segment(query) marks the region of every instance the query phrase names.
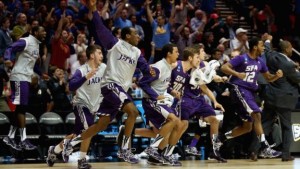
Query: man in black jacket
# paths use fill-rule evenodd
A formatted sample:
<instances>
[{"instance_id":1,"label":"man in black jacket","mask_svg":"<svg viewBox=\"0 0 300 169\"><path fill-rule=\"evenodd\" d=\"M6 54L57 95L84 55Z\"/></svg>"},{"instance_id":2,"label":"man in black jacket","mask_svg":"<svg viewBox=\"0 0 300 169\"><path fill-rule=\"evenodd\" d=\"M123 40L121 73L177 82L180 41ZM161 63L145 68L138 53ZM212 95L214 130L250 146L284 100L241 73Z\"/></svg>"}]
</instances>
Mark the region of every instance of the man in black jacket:
<instances>
[{"instance_id":1,"label":"man in black jacket","mask_svg":"<svg viewBox=\"0 0 300 169\"><path fill-rule=\"evenodd\" d=\"M282 161L291 161L295 159L290 154L290 144L291 146L293 135L292 137L291 116L291 112L295 107L298 101L299 94L298 89L298 83L300 83L300 73L297 69L296 64L290 58L292 55L292 46L290 42L286 41L281 41L279 45L280 47L280 52L278 52L271 50L271 45L272 35L264 34L262 39L266 39L265 44L265 52L267 64L270 72L273 73L280 69L283 71L283 77L266 86L266 90L264 111L262 119L263 124L264 128L268 128L272 127L272 122L276 114L279 116L281 125L283 138L282 149Z\"/></svg>"}]
</instances>

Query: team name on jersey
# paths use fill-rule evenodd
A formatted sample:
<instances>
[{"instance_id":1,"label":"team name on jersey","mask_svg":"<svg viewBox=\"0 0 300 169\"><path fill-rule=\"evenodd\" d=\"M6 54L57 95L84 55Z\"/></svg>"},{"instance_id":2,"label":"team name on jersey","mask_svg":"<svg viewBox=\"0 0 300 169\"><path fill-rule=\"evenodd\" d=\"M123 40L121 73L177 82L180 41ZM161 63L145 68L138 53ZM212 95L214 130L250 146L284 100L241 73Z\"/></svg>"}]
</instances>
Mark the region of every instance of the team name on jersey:
<instances>
[{"instance_id":1,"label":"team name on jersey","mask_svg":"<svg viewBox=\"0 0 300 169\"><path fill-rule=\"evenodd\" d=\"M38 57L39 53L39 50L34 50L30 52L30 55L33 56Z\"/></svg>"},{"instance_id":2,"label":"team name on jersey","mask_svg":"<svg viewBox=\"0 0 300 169\"><path fill-rule=\"evenodd\" d=\"M245 71L248 72L257 71L258 70L258 66L256 65L250 65L246 67Z\"/></svg>"},{"instance_id":3,"label":"team name on jersey","mask_svg":"<svg viewBox=\"0 0 300 169\"><path fill-rule=\"evenodd\" d=\"M175 79L175 81L181 83L185 83L185 77L183 77L179 75L177 75Z\"/></svg>"},{"instance_id":4,"label":"team name on jersey","mask_svg":"<svg viewBox=\"0 0 300 169\"><path fill-rule=\"evenodd\" d=\"M128 56L121 54L119 58L116 60L119 60L127 62L130 64L135 64L135 60L131 58Z\"/></svg>"},{"instance_id":5,"label":"team name on jersey","mask_svg":"<svg viewBox=\"0 0 300 169\"><path fill-rule=\"evenodd\" d=\"M89 78L88 85L100 83L101 82L101 78L99 77L95 77L90 79Z\"/></svg>"}]
</instances>

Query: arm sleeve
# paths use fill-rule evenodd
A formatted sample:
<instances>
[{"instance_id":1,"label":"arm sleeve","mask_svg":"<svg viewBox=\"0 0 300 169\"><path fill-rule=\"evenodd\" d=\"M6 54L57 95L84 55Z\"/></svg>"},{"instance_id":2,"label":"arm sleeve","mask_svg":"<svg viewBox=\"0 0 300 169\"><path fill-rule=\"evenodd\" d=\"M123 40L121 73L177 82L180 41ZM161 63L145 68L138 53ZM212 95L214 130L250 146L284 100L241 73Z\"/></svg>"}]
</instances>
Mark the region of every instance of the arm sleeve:
<instances>
[{"instance_id":1,"label":"arm sleeve","mask_svg":"<svg viewBox=\"0 0 300 169\"><path fill-rule=\"evenodd\" d=\"M95 30L97 37L101 42L102 46L108 50L112 48L118 41L118 39L112 35L112 32L106 28L102 21L102 20L97 11L96 10L93 14L93 22L95 26Z\"/></svg>"},{"instance_id":2,"label":"arm sleeve","mask_svg":"<svg viewBox=\"0 0 300 169\"><path fill-rule=\"evenodd\" d=\"M143 74L144 75L148 75L146 74L150 75L150 69L149 65L144 57L141 55L138 59L137 64L137 68L141 69L140 70Z\"/></svg>"},{"instance_id":3,"label":"arm sleeve","mask_svg":"<svg viewBox=\"0 0 300 169\"><path fill-rule=\"evenodd\" d=\"M77 69L73 76L71 78L69 82L69 89L72 91L76 91L79 87L83 85L83 83L87 80L85 76L82 76L82 75L81 71Z\"/></svg>"},{"instance_id":4,"label":"arm sleeve","mask_svg":"<svg viewBox=\"0 0 300 169\"><path fill-rule=\"evenodd\" d=\"M241 63L245 60L244 59L243 55L238 55L240 56L237 56L229 61L229 62L233 67L234 68L240 65L241 64L243 64Z\"/></svg>"},{"instance_id":5,"label":"arm sleeve","mask_svg":"<svg viewBox=\"0 0 300 169\"><path fill-rule=\"evenodd\" d=\"M289 66L285 66L283 65L282 67L284 76L286 76L288 80L294 83L300 83L300 72L296 70L297 69L293 66L290 66L291 64Z\"/></svg>"},{"instance_id":6,"label":"arm sleeve","mask_svg":"<svg viewBox=\"0 0 300 169\"><path fill-rule=\"evenodd\" d=\"M146 94L148 94L151 99L155 99L156 101L156 99L159 95L156 93L154 89L153 90L150 84L152 84L150 83L158 79L159 77L159 73L160 73L158 69L156 68L152 68L155 70L156 74L156 76L154 77L150 75L147 75L143 76L143 78L139 81L139 85L143 90Z\"/></svg>"},{"instance_id":7,"label":"arm sleeve","mask_svg":"<svg viewBox=\"0 0 300 169\"><path fill-rule=\"evenodd\" d=\"M171 93L171 92L173 89L175 78L175 77L174 68L171 74L171 80L167 89L167 92L170 93Z\"/></svg>"},{"instance_id":8,"label":"arm sleeve","mask_svg":"<svg viewBox=\"0 0 300 169\"><path fill-rule=\"evenodd\" d=\"M26 46L26 41L23 39L21 39L17 41L7 48L4 55L4 59L7 60L12 60L16 59L14 57L16 53L24 50Z\"/></svg>"}]
</instances>

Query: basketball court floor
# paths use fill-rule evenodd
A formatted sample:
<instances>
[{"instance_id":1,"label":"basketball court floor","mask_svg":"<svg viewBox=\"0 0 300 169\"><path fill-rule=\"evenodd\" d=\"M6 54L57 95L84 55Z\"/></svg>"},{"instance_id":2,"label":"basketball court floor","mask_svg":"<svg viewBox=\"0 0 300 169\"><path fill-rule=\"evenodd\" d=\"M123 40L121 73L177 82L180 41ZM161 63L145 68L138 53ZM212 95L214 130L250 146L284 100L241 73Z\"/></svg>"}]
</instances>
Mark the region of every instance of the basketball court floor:
<instances>
[{"instance_id":1,"label":"basketball court floor","mask_svg":"<svg viewBox=\"0 0 300 169\"><path fill-rule=\"evenodd\" d=\"M130 164L126 162L104 162L90 163L93 169L148 169L153 168L168 169L172 168L191 169L300 169L300 158L296 158L293 162L281 162L281 159L259 159L256 163L246 159L236 160L228 160L228 163L216 163L216 161L202 160L188 160L182 161L183 167L161 166L155 166L147 164L146 160L141 160L140 164ZM1 164L0 167L2 169L33 169L50 168L44 163L40 163L38 164ZM77 169L77 162L71 162L69 163L57 163L51 168L56 169L54 168L61 169Z\"/></svg>"}]
</instances>

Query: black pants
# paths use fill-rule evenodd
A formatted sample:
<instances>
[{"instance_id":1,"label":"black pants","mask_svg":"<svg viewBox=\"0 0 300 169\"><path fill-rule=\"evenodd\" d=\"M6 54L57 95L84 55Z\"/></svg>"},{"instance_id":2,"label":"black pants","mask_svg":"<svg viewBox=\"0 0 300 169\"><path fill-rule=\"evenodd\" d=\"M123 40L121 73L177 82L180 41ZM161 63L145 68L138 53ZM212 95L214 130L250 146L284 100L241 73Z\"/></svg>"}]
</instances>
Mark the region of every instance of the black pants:
<instances>
[{"instance_id":1,"label":"black pants","mask_svg":"<svg viewBox=\"0 0 300 169\"><path fill-rule=\"evenodd\" d=\"M292 142L293 137L292 133L291 118L291 110L289 109L280 108L267 105L265 105L264 114L263 118L262 119L263 127L267 129L265 130L272 128L272 120L273 120L275 115L277 114L279 118L281 126L282 134L282 157L289 157L290 155L290 146Z\"/></svg>"},{"instance_id":2,"label":"black pants","mask_svg":"<svg viewBox=\"0 0 300 169\"><path fill-rule=\"evenodd\" d=\"M287 159L290 155L290 146L292 142L293 137L292 133L291 118L291 110L289 109L275 107L271 105L266 104L264 108L263 113L261 114L263 130L266 131L271 131L272 129L274 119L276 115L278 116L280 121L282 134L282 157ZM258 139L253 141L251 146L250 147L250 151L254 151L258 149L260 145Z\"/></svg>"}]
</instances>

